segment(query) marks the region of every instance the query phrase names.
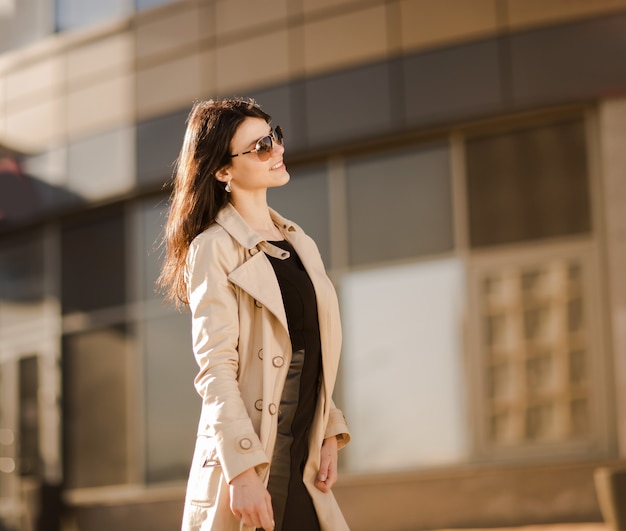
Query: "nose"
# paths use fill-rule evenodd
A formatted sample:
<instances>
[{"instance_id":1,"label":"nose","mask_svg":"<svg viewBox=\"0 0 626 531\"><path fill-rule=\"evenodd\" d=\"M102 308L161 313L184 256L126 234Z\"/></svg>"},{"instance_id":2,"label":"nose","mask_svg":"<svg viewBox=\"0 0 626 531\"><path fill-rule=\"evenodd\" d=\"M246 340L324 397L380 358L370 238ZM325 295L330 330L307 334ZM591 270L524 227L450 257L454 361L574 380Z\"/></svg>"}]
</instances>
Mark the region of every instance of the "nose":
<instances>
[{"instance_id":1,"label":"nose","mask_svg":"<svg viewBox=\"0 0 626 531\"><path fill-rule=\"evenodd\" d=\"M272 151L277 153L279 154L283 154L285 150L284 145L280 143L277 141L273 141L272 144Z\"/></svg>"}]
</instances>

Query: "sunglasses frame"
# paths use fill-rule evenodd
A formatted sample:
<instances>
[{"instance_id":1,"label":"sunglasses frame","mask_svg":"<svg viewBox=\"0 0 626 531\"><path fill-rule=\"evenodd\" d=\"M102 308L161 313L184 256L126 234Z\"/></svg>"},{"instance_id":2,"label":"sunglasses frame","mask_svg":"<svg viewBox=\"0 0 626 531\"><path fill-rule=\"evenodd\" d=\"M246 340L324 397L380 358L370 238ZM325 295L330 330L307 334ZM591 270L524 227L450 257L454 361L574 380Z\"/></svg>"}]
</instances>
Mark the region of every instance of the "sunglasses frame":
<instances>
[{"instance_id":1,"label":"sunglasses frame","mask_svg":"<svg viewBox=\"0 0 626 531\"><path fill-rule=\"evenodd\" d=\"M277 125L274 129L270 131L270 134L263 137L258 140L257 141L254 149L239 153L230 155L232 158L252 153L256 153L260 160L268 160L274 147L274 142L282 146L284 139L281 126ZM262 154L268 155L266 158L261 158Z\"/></svg>"}]
</instances>

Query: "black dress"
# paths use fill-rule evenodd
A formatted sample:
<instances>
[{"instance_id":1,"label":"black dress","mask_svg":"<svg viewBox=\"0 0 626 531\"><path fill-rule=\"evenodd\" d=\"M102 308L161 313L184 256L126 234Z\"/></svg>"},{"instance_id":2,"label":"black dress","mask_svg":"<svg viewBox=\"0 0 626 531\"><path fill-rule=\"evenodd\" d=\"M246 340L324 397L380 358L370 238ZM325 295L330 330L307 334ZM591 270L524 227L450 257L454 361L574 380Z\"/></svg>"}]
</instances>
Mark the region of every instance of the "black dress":
<instances>
[{"instance_id":1,"label":"black dress","mask_svg":"<svg viewBox=\"0 0 626 531\"><path fill-rule=\"evenodd\" d=\"M272 461L268 486L272 501L276 531L320 531L319 521L310 496L303 482L303 472L308 456L309 434L317 403L322 365L319 326L316 297L313 285L303 265L291 244L285 240L268 242L287 251L291 254L284 260L267 255L274 269L281 291L287 319L292 346L292 357L279 408L277 440Z\"/></svg>"}]
</instances>

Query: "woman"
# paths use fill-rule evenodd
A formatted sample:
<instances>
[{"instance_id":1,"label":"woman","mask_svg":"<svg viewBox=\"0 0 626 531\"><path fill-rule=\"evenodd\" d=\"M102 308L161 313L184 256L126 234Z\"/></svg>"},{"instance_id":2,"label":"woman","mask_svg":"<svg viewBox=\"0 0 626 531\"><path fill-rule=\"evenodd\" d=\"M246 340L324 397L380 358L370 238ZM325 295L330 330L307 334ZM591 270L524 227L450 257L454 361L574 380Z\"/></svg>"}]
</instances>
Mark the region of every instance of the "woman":
<instances>
[{"instance_id":1,"label":"woman","mask_svg":"<svg viewBox=\"0 0 626 531\"><path fill-rule=\"evenodd\" d=\"M337 451L350 440L344 417L331 401L342 341L337 299L314 242L298 226L267 207L266 189L286 184L290 178L283 161L283 142L281 128L270 129L271 118L251 100L233 99L196 103L190 114L185 138L178 161L165 237L167 253L160 280L170 298L189 305L192 313L193 350L200 369L194 383L202 399L202 410L184 509L182 530L234 530L254 528L279 531L338 530L349 529L330 489L337 479Z\"/></svg>"}]
</instances>

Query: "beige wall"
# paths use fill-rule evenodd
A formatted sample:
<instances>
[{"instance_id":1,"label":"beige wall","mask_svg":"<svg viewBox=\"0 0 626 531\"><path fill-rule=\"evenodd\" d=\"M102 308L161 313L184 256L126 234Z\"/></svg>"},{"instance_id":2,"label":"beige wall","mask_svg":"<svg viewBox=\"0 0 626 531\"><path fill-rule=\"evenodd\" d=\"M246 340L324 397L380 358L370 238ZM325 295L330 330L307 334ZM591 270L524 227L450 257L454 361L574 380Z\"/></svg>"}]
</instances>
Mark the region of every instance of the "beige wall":
<instances>
[{"instance_id":1,"label":"beige wall","mask_svg":"<svg viewBox=\"0 0 626 531\"><path fill-rule=\"evenodd\" d=\"M0 134L3 141L25 151L39 151L102 131L131 125L136 121L187 107L196 99L231 93L244 94L248 90L372 61L411 51L487 36L500 32L597 15L626 8L626 0L391 0L266 0L262 9L253 0L186 0L141 13L131 19L53 36L28 48L17 50L0 56Z\"/></svg>"}]
</instances>

